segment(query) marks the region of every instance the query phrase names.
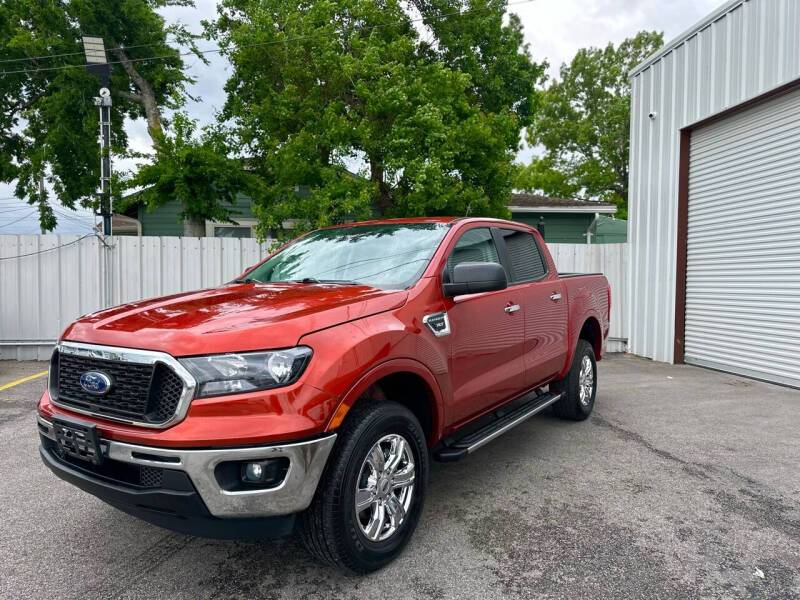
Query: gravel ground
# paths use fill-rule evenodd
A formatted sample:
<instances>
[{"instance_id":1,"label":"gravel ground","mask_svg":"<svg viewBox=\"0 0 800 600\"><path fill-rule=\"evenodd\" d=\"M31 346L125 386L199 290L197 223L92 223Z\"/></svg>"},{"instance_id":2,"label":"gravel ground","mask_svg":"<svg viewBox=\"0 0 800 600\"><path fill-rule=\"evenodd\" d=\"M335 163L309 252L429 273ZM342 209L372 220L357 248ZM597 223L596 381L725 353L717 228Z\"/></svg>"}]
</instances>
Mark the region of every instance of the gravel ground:
<instances>
[{"instance_id":1,"label":"gravel ground","mask_svg":"<svg viewBox=\"0 0 800 600\"><path fill-rule=\"evenodd\" d=\"M222 542L182 536L141 522L58 480L39 462L34 404L45 383L43 377L0 392L0 598L9 598L485 598L800 598L800 395L798 391L687 366L670 366L631 357L612 356L600 364L600 385L595 413L586 423L566 423L549 416L535 417L457 464L432 464L429 494L418 532L401 557L386 569L365 577L350 577L313 563L293 537L270 542ZM0 385L47 368L45 364L0 362Z\"/></svg>"}]
</instances>

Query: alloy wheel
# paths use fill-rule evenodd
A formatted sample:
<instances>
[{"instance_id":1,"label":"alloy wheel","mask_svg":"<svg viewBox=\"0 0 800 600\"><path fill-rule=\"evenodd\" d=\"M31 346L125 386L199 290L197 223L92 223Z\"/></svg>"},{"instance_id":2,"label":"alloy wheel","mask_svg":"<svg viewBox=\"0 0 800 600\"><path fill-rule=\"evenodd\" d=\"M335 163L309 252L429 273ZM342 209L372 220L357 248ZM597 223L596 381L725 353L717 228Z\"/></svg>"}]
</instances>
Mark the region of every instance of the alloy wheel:
<instances>
[{"instance_id":1,"label":"alloy wheel","mask_svg":"<svg viewBox=\"0 0 800 600\"><path fill-rule=\"evenodd\" d=\"M585 355L582 359L581 368L579 375L579 397L582 406L587 407L591 404L594 387L594 370L590 357Z\"/></svg>"},{"instance_id":2,"label":"alloy wheel","mask_svg":"<svg viewBox=\"0 0 800 600\"><path fill-rule=\"evenodd\" d=\"M355 498L356 519L362 532L370 541L377 542L386 540L395 534L404 521L414 493L415 467L411 446L403 436L398 434L390 434L383 437L374 444L363 461L359 474Z\"/></svg>"}]
</instances>

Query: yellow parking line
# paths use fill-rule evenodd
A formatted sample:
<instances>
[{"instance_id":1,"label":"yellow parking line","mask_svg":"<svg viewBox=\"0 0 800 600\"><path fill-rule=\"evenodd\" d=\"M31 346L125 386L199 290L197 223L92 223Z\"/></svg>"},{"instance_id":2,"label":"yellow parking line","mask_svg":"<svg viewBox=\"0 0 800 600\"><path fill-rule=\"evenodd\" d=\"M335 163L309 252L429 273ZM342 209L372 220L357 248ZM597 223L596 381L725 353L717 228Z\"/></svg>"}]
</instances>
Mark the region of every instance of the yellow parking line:
<instances>
[{"instance_id":1,"label":"yellow parking line","mask_svg":"<svg viewBox=\"0 0 800 600\"><path fill-rule=\"evenodd\" d=\"M25 382L47 375L49 371L44 371L39 373L22 378L12 382L6 384L0 385L0 391L4 390Z\"/></svg>"}]
</instances>

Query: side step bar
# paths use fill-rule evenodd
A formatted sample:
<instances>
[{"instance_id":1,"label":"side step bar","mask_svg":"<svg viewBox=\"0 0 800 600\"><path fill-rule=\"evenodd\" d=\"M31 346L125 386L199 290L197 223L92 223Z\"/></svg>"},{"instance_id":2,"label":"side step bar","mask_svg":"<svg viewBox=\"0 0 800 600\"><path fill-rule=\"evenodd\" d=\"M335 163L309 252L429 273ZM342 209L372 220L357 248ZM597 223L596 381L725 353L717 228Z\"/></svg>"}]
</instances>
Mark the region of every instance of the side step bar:
<instances>
[{"instance_id":1,"label":"side step bar","mask_svg":"<svg viewBox=\"0 0 800 600\"><path fill-rule=\"evenodd\" d=\"M444 441L444 445L434 452L433 456L435 460L442 462L454 462L473 452L561 399L563 393L551 393L547 392L539 395L533 399L506 412L503 407L494 412L494 420L474 431L459 438L451 437Z\"/></svg>"}]
</instances>

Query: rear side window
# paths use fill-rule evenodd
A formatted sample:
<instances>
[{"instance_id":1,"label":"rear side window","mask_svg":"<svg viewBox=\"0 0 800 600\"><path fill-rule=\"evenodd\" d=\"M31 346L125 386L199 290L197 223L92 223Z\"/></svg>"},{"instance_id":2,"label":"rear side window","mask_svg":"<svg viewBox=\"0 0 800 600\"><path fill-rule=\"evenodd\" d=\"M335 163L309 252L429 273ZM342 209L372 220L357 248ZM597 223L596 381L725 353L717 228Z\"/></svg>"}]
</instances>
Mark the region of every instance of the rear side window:
<instances>
[{"instance_id":1,"label":"rear side window","mask_svg":"<svg viewBox=\"0 0 800 600\"><path fill-rule=\"evenodd\" d=\"M456 265L466 262L491 262L500 263L499 257L489 228L477 228L466 231L459 239L452 251L446 265L446 274L449 281L453 281L453 274Z\"/></svg>"},{"instance_id":2,"label":"rear side window","mask_svg":"<svg viewBox=\"0 0 800 600\"><path fill-rule=\"evenodd\" d=\"M511 272L512 283L530 282L543 278L547 272L547 266L535 238L531 233L519 230L503 229L501 232L505 242L511 265Z\"/></svg>"}]
</instances>

